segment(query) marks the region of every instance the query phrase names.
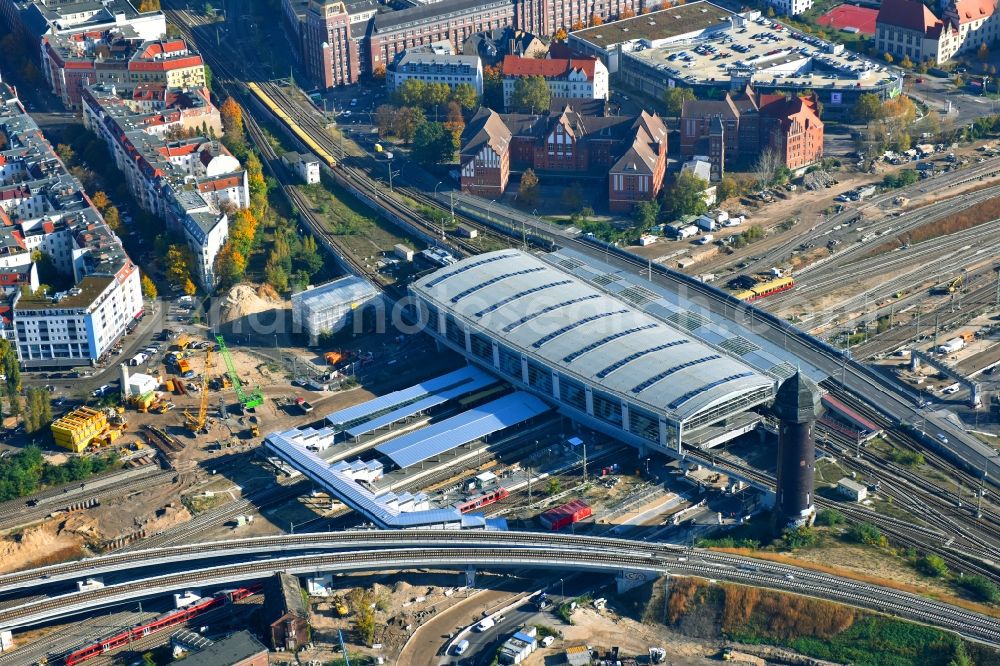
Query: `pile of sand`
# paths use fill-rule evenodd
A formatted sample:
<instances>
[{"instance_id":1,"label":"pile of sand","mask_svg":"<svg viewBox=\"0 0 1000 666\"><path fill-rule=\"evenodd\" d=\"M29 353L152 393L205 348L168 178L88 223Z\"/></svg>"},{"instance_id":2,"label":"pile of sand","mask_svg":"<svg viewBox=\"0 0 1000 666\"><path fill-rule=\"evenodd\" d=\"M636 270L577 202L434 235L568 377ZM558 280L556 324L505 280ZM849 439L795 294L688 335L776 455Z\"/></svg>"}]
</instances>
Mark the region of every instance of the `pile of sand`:
<instances>
[{"instance_id":1,"label":"pile of sand","mask_svg":"<svg viewBox=\"0 0 1000 666\"><path fill-rule=\"evenodd\" d=\"M221 323L227 323L251 315L278 309L288 308L290 304L279 296L270 285L263 285L239 284L230 289L222 305L221 312Z\"/></svg>"},{"instance_id":2,"label":"pile of sand","mask_svg":"<svg viewBox=\"0 0 1000 666\"><path fill-rule=\"evenodd\" d=\"M41 525L24 531L15 538L8 538L0 541L0 574L59 562L82 556L87 543L96 539L96 534L93 522L83 515L69 515L65 520L53 520Z\"/></svg>"}]
</instances>

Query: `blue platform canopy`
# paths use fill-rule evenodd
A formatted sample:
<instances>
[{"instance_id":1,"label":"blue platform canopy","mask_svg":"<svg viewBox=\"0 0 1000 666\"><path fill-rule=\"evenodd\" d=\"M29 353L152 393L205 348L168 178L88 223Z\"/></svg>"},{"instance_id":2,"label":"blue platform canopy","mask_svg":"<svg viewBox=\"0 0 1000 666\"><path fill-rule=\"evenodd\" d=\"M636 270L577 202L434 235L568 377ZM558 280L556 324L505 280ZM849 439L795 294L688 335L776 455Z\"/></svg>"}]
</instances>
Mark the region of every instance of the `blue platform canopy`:
<instances>
[{"instance_id":1,"label":"blue platform canopy","mask_svg":"<svg viewBox=\"0 0 1000 666\"><path fill-rule=\"evenodd\" d=\"M406 468L434 457L465 444L529 420L546 412L551 408L535 396L524 392L516 392L499 399L413 432L408 433L376 447L377 451L391 460L400 468Z\"/></svg>"}]
</instances>

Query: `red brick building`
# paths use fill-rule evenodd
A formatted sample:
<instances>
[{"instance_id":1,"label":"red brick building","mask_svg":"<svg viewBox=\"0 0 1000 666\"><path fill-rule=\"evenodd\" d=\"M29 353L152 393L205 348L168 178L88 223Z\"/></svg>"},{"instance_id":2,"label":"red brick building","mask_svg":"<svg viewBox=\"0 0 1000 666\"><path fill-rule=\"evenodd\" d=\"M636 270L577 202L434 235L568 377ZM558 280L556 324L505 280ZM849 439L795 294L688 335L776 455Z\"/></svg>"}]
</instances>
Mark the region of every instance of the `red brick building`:
<instances>
[{"instance_id":1,"label":"red brick building","mask_svg":"<svg viewBox=\"0 0 1000 666\"><path fill-rule=\"evenodd\" d=\"M301 12L301 0L282 0L284 13L301 45L303 62L308 73L323 88L356 83L362 75L370 74L390 65L398 54L409 48L441 41L449 41L456 53L461 53L465 41L475 33L511 28L541 35L551 35L561 28L568 30L575 24L587 25L594 14L605 21L618 16L627 9L638 15L649 0L444 0L393 11L375 11L372 0L310 0L305 10Z\"/></svg>"},{"instance_id":2,"label":"red brick building","mask_svg":"<svg viewBox=\"0 0 1000 666\"><path fill-rule=\"evenodd\" d=\"M638 117L583 116L566 105L561 110L540 115L518 114L499 114L489 109L481 109L463 131L461 159L461 184L463 191L486 197L498 197L506 190L512 168L520 170L531 168L539 174L574 180L607 181L609 209L616 212L628 211L638 202L655 198L662 188L667 162L667 130L660 117L643 112Z\"/></svg>"},{"instance_id":3,"label":"red brick building","mask_svg":"<svg viewBox=\"0 0 1000 666\"><path fill-rule=\"evenodd\" d=\"M735 97L728 94L721 100L694 100L683 103L680 121L680 153L685 157L700 155L710 157L712 180L720 180L725 169L739 163L750 163L768 146L777 151L788 168L795 170L822 159L824 131L815 96L801 97L772 94L756 95L749 87Z\"/></svg>"}]
</instances>

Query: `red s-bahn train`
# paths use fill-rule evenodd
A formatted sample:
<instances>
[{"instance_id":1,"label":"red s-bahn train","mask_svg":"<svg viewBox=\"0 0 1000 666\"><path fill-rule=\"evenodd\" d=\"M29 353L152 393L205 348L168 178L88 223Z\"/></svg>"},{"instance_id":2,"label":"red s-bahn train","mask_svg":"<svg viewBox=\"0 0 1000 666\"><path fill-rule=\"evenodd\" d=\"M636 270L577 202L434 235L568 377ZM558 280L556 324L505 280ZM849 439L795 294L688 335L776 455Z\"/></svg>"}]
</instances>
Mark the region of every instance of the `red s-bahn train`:
<instances>
[{"instance_id":1,"label":"red s-bahn train","mask_svg":"<svg viewBox=\"0 0 1000 666\"><path fill-rule=\"evenodd\" d=\"M67 666L73 666L159 631L178 625L209 611L240 600L257 593L263 588L262 583L249 586L220 592L210 597L204 597L187 607L166 613L140 625L98 639L89 645L68 654L62 659Z\"/></svg>"},{"instance_id":2,"label":"red s-bahn train","mask_svg":"<svg viewBox=\"0 0 1000 666\"><path fill-rule=\"evenodd\" d=\"M461 513L466 513L478 509L509 497L509 491L503 487L499 487L492 490L465 501L459 503L455 505Z\"/></svg>"}]
</instances>

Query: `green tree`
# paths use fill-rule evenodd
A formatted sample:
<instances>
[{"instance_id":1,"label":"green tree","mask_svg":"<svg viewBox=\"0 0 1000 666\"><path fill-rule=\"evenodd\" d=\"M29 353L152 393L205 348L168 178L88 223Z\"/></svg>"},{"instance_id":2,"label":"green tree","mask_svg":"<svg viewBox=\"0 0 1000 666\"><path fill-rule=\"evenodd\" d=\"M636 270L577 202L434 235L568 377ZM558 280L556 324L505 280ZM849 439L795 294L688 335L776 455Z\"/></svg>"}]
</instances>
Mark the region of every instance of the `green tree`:
<instances>
[{"instance_id":1,"label":"green tree","mask_svg":"<svg viewBox=\"0 0 1000 666\"><path fill-rule=\"evenodd\" d=\"M879 119L882 115L882 100L877 94L871 93L861 94L853 108L853 117L856 121L863 122L868 122Z\"/></svg>"},{"instance_id":2,"label":"green tree","mask_svg":"<svg viewBox=\"0 0 1000 666\"><path fill-rule=\"evenodd\" d=\"M557 477L550 477L546 485L546 493L550 496L558 494L561 490L561 483Z\"/></svg>"},{"instance_id":3,"label":"green tree","mask_svg":"<svg viewBox=\"0 0 1000 666\"><path fill-rule=\"evenodd\" d=\"M664 196L664 202L672 218L678 218L690 215L699 215L705 213L708 207L704 197L704 192L709 184L689 170L679 174L672 185Z\"/></svg>"},{"instance_id":4,"label":"green tree","mask_svg":"<svg viewBox=\"0 0 1000 666\"><path fill-rule=\"evenodd\" d=\"M641 231L645 232L657 223L661 210L659 202L654 199L638 203L635 207L633 213L636 220Z\"/></svg>"},{"instance_id":5,"label":"green tree","mask_svg":"<svg viewBox=\"0 0 1000 666\"><path fill-rule=\"evenodd\" d=\"M426 117L422 109L415 107L408 106L399 109L395 116L393 133L405 142L408 143L413 140L417 130L422 124L426 122Z\"/></svg>"},{"instance_id":6,"label":"green tree","mask_svg":"<svg viewBox=\"0 0 1000 666\"><path fill-rule=\"evenodd\" d=\"M932 554L927 554L918 559L916 565L918 570L925 575L932 577L940 577L948 573L948 568L944 560L939 556Z\"/></svg>"},{"instance_id":7,"label":"green tree","mask_svg":"<svg viewBox=\"0 0 1000 666\"><path fill-rule=\"evenodd\" d=\"M459 104L463 109L468 110L476 108L479 103L479 97L474 86L467 83L459 83L451 93L451 99Z\"/></svg>"},{"instance_id":8,"label":"green tree","mask_svg":"<svg viewBox=\"0 0 1000 666\"><path fill-rule=\"evenodd\" d=\"M446 129L441 123L433 122L425 122L418 127L413 138L413 144L412 155L417 161L427 165L439 164L453 160L456 148L454 134Z\"/></svg>"},{"instance_id":9,"label":"green tree","mask_svg":"<svg viewBox=\"0 0 1000 666\"><path fill-rule=\"evenodd\" d=\"M427 85L424 81L417 79L406 79L396 90L394 96L400 106L425 106L427 97Z\"/></svg>"},{"instance_id":10,"label":"green tree","mask_svg":"<svg viewBox=\"0 0 1000 666\"><path fill-rule=\"evenodd\" d=\"M388 136L394 132L394 128L397 109L391 105L387 104L383 104L376 109L375 116L375 124L378 129L378 134L380 138Z\"/></svg>"},{"instance_id":11,"label":"green tree","mask_svg":"<svg viewBox=\"0 0 1000 666\"><path fill-rule=\"evenodd\" d=\"M1000 588L990 580L980 575L967 575L957 580L957 584L968 592L977 600L995 604L1000 598Z\"/></svg>"},{"instance_id":12,"label":"green tree","mask_svg":"<svg viewBox=\"0 0 1000 666\"><path fill-rule=\"evenodd\" d=\"M46 388L33 387L28 389L25 402L24 419L25 431L30 434L37 432L48 426L52 420L51 395Z\"/></svg>"},{"instance_id":13,"label":"green tree","mask_svg":"<svg viewBox=\"0 0 1000 666\"><path fill-rule=\"evenodd\" d=\"M863 522L851 526L847 533L847 538L852 541L863 544L877 546L885 546L886 540L877 526L871 523Z\"/></svg>"},{"instance_id":14,"label":"green tree","mask_svg":"<svg viewBox=\"0 0 1000 666\"><path fill-rule=\"evenodd\" d=\"M842 524L847 521L845 515L836 509L822 509L817 514L815 521L816 525L833 527Z\"/></svg>"},{"instance_id":15,"label":"green tree","mask_svg":"<svg viewBox=\"0 0 1000 666\"><path fill-rule=\"evenodd\" d=\"M210 67L205 63L204 68L205 86L210 92L212 88L213 79L214 75Z\"/></svg>"},{"instance_id":16,"label":"green tree","mask_svg":"<svg viewBox=\"0 0 1000 666\"><path fill-rule=\"evenodd\" d=\"M533 169L529 168L522 174L518 190L517 200L525 207L531 208L537 205L539 196L539 180Z\"/></svg>"},{"instance_id":17,"label":"green tree","mask_svg":"<svg viewBox=\"0 0 1000 666\"><path fill-rule=\"evenodd\" d=\"M734 176L728 175L724 175L717 186L717 198L720 202L731 197L738 195L740 191L739 183Z\"/></svg>"},{"instance_id":18,"label":"green tree","mask_svg":"<svg viewBox=\"0 0 1000 666\"><path fill-rule=\"evenodd\" d=\"M515 82L511 99L511 104L513 108L525 110L535 113L548 109L550 102L550 90L544 77L536 75L518 78Z\"/></svg>"},{"instance_id":19,"label":"green tree","mask_svg":"<svg viewBox=\"0 0 1000 666\"><path fill-rule=\"evenodd\" d=\"M296 267L302 270L310 277L316 274L322 267L324 263L323 257L313 236L305 236L302 240L298 251L295 260Z\"/></svg>"},{"instance_id":20,"label":"green tree","mask_svg":"<svg viewBox=\"0 0 1000 666\"><path fill-rule=\"evenodd\" d=\"M265 276L267 283L271 285L277 292L282 293L288 291L289 280L288 273L284 267L273 256L267 263L265 267Z\"/></svg>"},{"instance_id":21,"label":"green tree","mask_svg":"<svg viewBox=\"0 0 1000 666\"><path fill-rule=\"evenodd\" d=\"M665 90L664 99L667 109L668 114L679 118L685 101L694 101L696 98L694 93L690 88L682 87L676 87Z\"/></svg>"}]
</instances>

